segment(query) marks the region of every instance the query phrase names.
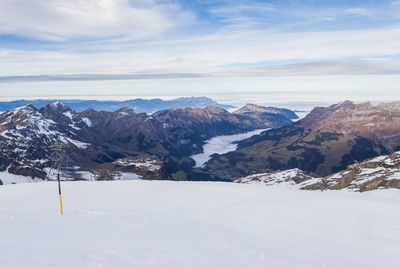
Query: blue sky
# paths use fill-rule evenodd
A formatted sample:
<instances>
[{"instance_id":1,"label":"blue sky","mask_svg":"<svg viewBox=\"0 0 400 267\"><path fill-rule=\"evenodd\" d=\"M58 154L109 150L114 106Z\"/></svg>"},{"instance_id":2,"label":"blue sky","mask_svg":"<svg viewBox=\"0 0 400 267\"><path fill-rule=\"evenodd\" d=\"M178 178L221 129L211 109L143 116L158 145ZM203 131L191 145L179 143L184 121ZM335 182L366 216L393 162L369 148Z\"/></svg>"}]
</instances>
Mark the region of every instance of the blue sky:
<instances>
[{"instance_id":1,"label":"blue sky","mask_svg":"<svg viewBox=\"0 0 400 267\"><path fill-rule=\"evenodd\" d=\"M285 77L294 77L349 75L400 75L400 0L367 1L279 0L274 1L150 0L1 0L0 5L0 87L4 97L11 97L12 92L6 91L9 83L43 82L48 81L116 80L120 77L129 80L150 80L162 87L164 79L221 79Z\"/></svg>"}]
</instances>

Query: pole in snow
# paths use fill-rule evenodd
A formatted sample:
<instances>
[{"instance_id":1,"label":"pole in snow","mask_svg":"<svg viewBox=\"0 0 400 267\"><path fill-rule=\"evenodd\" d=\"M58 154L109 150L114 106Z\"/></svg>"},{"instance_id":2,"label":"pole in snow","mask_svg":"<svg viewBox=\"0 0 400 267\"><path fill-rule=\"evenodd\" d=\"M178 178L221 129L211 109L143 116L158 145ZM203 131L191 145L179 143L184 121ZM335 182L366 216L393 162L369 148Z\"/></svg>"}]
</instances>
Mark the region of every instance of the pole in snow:
<instances>
[{"instance_id":1,"label":"pole in snow","mask_svg":"<svg viewBox=\"0 0 400 267\"><path fill-rule=\"evenodd\" d=\"M60 215L63 215L63 208L62 193L61 189L60 170L64 166L66 166L67 155L66 154L67 145L63 144L64 143L60 143L55 145L54 145L51 150L52 150L52 160L53 162L52 167L48 176L51 177L51 170L57 171L57 177L58 191L59 199Z\"/></svg>"},{"instance_id":2,"label":"pole in snow","mask_svg":"<svg viewBox=\"0 0 400 267\"><path fill-rule=\"evenodd\" d=\"M58 186L59 196L60 212L61 215L63 215L63 205L62 200L61 185L59 172L58 171L57 178Z\"/></svg>"}]
</instances>

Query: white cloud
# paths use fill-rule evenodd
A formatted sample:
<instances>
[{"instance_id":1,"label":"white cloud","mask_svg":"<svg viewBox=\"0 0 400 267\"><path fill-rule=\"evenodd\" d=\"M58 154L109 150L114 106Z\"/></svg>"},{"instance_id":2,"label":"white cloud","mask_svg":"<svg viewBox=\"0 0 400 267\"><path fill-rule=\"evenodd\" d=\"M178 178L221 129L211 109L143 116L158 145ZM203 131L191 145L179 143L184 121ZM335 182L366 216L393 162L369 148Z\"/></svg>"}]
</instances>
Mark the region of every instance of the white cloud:
<instances>
[{"instance_id":1,"label":"white cloud","mask_svg":"<svg viewBox=\"0 0 400 267\"><path fill-rule=\"evenodd\" d=\"M223 16L239 15L237 14L249 13L254 15L254 13L262 13L275 11L275 9L272 5L268 4L258 3L245 4L241 3L236 4L233 2L228 5L212 8L209 11L215 15L225 17Z\"/></svg>"},{"instance_id":2,"label":"white cloud","mask_svg":"<svg viewBox=\"0 0 400 267\"><path fill-rule=\"evenodd\" d=\"M3 57L4 57L8 56L10 52L6 50L0 50L0 58Z\"/></svg>"},{"instance_id":3,"label":"white cloud","mask_svg":"<svg viewBox=\"0 0 400 267\"><path fill-rule=\"evenodd\" d=\"M366 8L348 8L350 9L346 9L342 12L348 15L363 16L371 16L371 12Z\"/></svg>"},{"instance_id":4,"label":"white cloud","mask_svg":"<svg viewBox=\"0 0 400 267\"><path fill-rule=\"evenodd\" d=\"M132 1L128 0L70 0L66 1L58 0L2 0L0 3L0 33L4 33L22 35L26 35L38 39L45 39L60 40L68 38L90 37L94 38L99 37L124 36L141 37L157 35L164 32L172 27L191 19L191 15L184 11L176 4L171 3L165 4L160 4L154 0L136 0Z\"/></svg>"}]
</instances>

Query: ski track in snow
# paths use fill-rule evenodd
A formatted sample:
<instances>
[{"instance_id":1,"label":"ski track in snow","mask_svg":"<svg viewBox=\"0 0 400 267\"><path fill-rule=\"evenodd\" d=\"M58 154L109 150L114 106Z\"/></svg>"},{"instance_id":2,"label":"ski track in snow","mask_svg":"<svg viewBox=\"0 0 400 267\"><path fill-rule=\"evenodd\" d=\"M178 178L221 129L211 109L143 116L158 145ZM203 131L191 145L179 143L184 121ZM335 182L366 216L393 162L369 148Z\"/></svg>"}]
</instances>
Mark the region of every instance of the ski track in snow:
<instances>
[{"instance_id":1,"label":"ski track in snow","mask_svg":"<svg viewBox=\"0 0 400 267\"><path fill-rule=\"evenodd\" d=\"M400 242L400 190L380 190L361 194L341 191L302 191L251 184L191 182L145 181L138 180L111 182L62 182L64 201L64 217L58 214L57 183L53 182L0 186L0 267L47 266L128 266L150 266L173 267L186 266L251 267L256 266L293 267L316 266L346 266L357 267L396 266L400 260L399 248Z\"/></svg>"},{"instance_id":2,"label":"ski track in snow","mask_svg":"<svg viewBox=\"0 0 400 267\"><path fill-rule=\"evenodd\" d=\"M237 144L234 143L261 133L269 129L260 129L258 130L252 131L240 134L216 136L206 141L206 143L203 147L203 153L192 155L191 157L196 163L195 167L203 167L207 161L211 159L211 155L216 154L224 154L233 151L237 150Z\"/></svg>"}]
</instances>

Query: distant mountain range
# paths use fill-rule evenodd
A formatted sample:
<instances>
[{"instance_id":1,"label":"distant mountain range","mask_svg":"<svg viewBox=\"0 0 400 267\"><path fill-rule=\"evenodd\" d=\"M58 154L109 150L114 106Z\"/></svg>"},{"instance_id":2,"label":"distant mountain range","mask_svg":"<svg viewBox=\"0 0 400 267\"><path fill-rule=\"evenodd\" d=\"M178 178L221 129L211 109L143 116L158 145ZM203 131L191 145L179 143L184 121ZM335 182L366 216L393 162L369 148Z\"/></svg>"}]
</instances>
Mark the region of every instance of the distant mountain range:
<instances>
[{"instance_id":1,"label":"distant mountain range","mask_svg":"<svg viewBox=\"0 0 400 267\"><path fill-rule=\"evenodd\" d=\"M220 104L207 97L182 97L170 100L156 99L143 99L139 98L130 100L120 101L85 100L57 100L59 99L45 100L41 99L35 100L19 100L4 102L0 102L0 111L6 111L31 104L37 108L41 108L55 102L60 101L69 106L73 110L79 112L89 109L93 109L99 111L114 111L123 108L131 108L137 113L153 113L162 110L176 108L184 108L188 107L195 108L204 108L210 106L214 106L226 109L234 108L234 106L228 105Z\"/></svg>"}]
</instances>

